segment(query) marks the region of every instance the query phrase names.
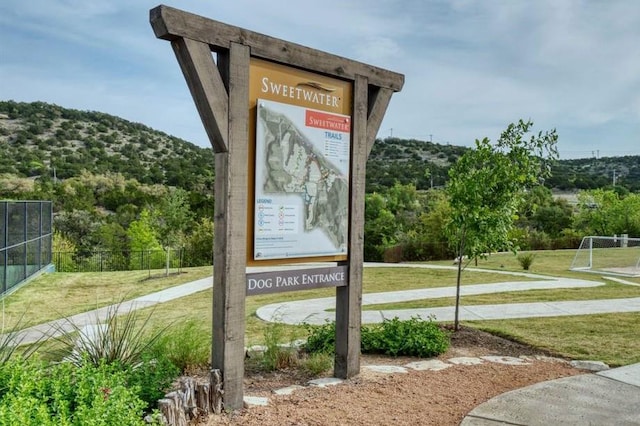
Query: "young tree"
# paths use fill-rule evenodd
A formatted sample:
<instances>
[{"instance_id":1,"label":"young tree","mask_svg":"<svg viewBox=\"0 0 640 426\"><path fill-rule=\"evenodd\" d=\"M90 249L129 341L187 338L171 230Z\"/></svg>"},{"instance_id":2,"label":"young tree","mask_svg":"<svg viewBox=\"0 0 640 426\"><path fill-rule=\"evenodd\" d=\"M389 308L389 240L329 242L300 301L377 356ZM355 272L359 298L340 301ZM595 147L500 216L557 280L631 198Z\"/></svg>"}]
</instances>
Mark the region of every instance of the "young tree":
<instances>
[{"instance_id":1,"label":"young tree","mask_svg":"<svg viewBox=\"0 0 640 426\"><path fill-rule=\"evenodd\" d=\"M464 256L473 259L500 250L514 250L514 245L508 234L513 227L515 216L526 190L540 184L550 173L549 161L557 158L557 135L555 129L549 132L541 133L525 138L533 123L521 120L517 123L509 125L493 146L487 138L475 141L476 147L466 152L453 166L449 172L450 179L446 189L450 202L451 214L446 230L449 241L458 257L458 266L454 330L459 330L459 311L461 278Z\"/></svg>"},{"instance_id":2,"label":"young tree","mask_svg":"<svg viewBox=\"0 0 640 426\"><path fill-rule=\"evenodd\" d=\"M159 239L166 251L166 275L168 276L169 272L170 252L171 248L177 245L182 246L185 241L185 232L191 224L193 217L188 200L188 193L184 190L180 188L175 188L162 200L159 207L153 211L154 226L157 231Z\"/></svg>"},{"instance_id":3,"label":"young tree","mask_svg":"<svg viewBox=\"0 0 640 426\"><path fill-rule=\"evenodd\" d=\"M144 253L156 250L160 250L161 246L157 239L151 220L151 214L147 209L143 209L140 215L139 219L132 221L127 230L127 234L129 241L131 253L130 258L130 265L131 269L136 269L144 267ZM151 268L150 259L147 267Z\"/></svg>"}]
</instances>

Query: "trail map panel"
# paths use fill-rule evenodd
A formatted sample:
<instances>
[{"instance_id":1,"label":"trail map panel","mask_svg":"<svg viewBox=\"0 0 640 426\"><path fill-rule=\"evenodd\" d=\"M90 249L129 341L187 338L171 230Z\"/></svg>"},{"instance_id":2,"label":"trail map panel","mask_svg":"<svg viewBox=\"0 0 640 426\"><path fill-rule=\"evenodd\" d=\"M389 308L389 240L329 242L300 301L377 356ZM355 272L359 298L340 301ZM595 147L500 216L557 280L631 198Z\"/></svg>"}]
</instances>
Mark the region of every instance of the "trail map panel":
<instances>
[{"instance_id":1,"label":"trail map panel","mask_svg":"<svg viewBox=\"0 0 640 426\"><path fill-rule=\"evenodd\" d=\"M257 100L254 237L254 259L281 259L346 254L347 250L349 190L349 180L351 116L263 99ZM308 96L314 96L310 90Z\"/></svg>"}]
</instances>

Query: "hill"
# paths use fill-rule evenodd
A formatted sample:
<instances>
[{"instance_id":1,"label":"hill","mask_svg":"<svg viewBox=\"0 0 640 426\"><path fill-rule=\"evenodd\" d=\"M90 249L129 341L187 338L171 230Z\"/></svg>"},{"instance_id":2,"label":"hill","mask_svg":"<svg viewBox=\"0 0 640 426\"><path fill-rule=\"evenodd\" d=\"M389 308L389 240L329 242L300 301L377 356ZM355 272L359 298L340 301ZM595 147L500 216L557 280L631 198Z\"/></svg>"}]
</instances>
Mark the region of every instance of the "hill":
<instances>
[{"instance_id":1,"label":"hill","mask_svg":"<svg viewBox=\"0 0 640 426\"><path fill-rule=\"evenodd\" d=\"M448 168L470 148L434 143L426 141L387 138L375 142L367 167L367 191L378 191L383 188L391 186L396 180L403 184L413 183L419 189L443 186L448 178ZM626 156L622 157L612 157L560 160L552 165L552 177L544 184L551 189L565 191L572 191L610 187L614 185L619 188L623 187L632 192L640 191L640 156Z\"/></svg>"},{"instance_id":2,"label":"hill","mask_svg":"<svg viewBox=\"0 0 640 426\"><path fill-rule=\"evenodd\" d=\"M189 142L150 128L144 125L100 112L75 110L41 102L25 103L10 101L0 101L0 171L22 177L48 176L58 180L78 176L83 169L94 174L119 173L128 179L134 179L143 184L160 184L178 187L191 191L213 193L213 153L211 149L199 147ZM419 190L444 186L448 177L448 168L469 148L412 139L385 138L376 141L367 165L367 192L379 191L391 186L397 181L403 184L414 183ZM564 191L609 187L614 183L631 191L640 191L640 156L628 156L585 159L562 160L553 166L553 177L546 182L547 187Z\"/></svg>"},{"instance_id":3,"label":"hill","mask_svg":"<svg viewBox=\"0 0 640 426\"><path fill-rule=\"evenodd\" d=\"M78 176L83 169L94 174L119 173L128 179L134 179L145 184L161 184L179 187L189 190L200 188L213 188L213 152L141 124L99 112L75 110L41 102L25 103L10 101L0 101L0 169L4 173L14 174L21 177L32 177L47 175L55 179L63 179Z\"/></svg>"}]
</instances>

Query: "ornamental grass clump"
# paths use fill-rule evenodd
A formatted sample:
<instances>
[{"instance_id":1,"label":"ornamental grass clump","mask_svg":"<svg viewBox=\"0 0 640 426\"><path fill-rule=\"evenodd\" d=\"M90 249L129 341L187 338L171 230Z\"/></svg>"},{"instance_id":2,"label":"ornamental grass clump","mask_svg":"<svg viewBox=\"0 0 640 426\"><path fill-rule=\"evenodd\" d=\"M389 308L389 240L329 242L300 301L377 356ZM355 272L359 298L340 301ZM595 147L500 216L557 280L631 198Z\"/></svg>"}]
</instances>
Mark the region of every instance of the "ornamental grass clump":
<instances>
[{"instance_id":1,"label":"ornamental grass clump","mask_svg":"<svg viewBox=\"0 0 640 426\"><path fill-rule=\"evenodd\" d=\"M154 331L149 330L150 319L152 314L143 315L131 307L126 308L122 302L96 312L93 324L81 325L68 318L62 320L55 325L53 330L58 334L52 338L60 344L53 352L53 356L80 365L88 362L94 365L98 365L103 362L109 364L116 362L124 366L133 366L142 361L143 354L150 351L153 345L168 326L160 330ZM101 311L105 318L101 318Z\"/></svg>"},{"instance_id":2,"label":"ornamental grass clump","mask_svg":"<svg viewBox=\"0 0 640 426\"><path fill-rule=\"evenodd\" d=\"M523 269L528 271L530 268L535 258L535 254L533 253L527 253L525 254L521 254L521 255L517 257L518 262Z\"/></svg>"}]
</instances>

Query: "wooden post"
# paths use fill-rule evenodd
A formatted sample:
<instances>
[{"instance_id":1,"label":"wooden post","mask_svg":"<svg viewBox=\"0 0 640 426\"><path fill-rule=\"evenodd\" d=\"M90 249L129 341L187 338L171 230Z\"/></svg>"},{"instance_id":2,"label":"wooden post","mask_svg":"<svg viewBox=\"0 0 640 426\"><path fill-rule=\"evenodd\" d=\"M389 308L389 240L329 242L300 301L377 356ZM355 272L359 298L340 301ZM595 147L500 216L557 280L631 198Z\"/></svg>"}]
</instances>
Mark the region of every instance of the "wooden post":
<instances>
[{"instance_id":1,"label":"wooden post","mask_svg":"<svg viewBox=\"0 0 640 426\"><path fill-rule=\"evenodd\" d=\"M349 212L350 210L348 277L348 286L336 288L336 347L334 371L335 376L341 378L351 377L359 373L360 365L360 340L361 318L364 231L364 190L366 170L367 146L367 135L366 120L368 108L368 89L367 78L360 76L356 76L354 88L353 131L351 154L351 166L350 179L351 183Z\"/></svg>"},{"instance_id":2,"label":"wooden post","mask_svg":"<svg viewBox=\"0 0 640 426\"><path fill-rule=\"evenodd\" d=\"M223 398L225 409L241 409L243 405L244 348L246 280L245 282L246 257L247 185L248 115L249 47L232 42L228 57L220 55L219 60L229 66L221 66L228 71L229 86L235 88L229 95L229 115L228 152L216 153L216 173L215 190L216 196L214 224L215 230L214 265L212 368L221 370L224 387Z\"/></svg>"}]
</instances>

